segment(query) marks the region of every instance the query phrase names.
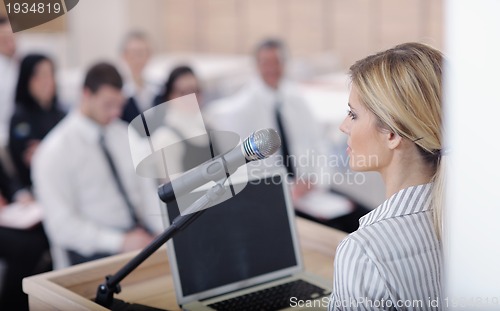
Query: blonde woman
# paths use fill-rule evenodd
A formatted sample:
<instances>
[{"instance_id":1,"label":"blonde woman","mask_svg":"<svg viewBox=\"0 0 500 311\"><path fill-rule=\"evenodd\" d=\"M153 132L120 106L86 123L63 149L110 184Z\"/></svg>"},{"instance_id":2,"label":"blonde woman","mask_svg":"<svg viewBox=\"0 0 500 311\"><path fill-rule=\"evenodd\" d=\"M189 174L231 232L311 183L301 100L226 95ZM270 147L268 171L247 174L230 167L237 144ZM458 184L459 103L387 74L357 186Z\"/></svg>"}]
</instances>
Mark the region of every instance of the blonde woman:
<instances>
[{"instance_id":1,"label":"blonde woman","mask_svg":"<svg viewBox=\"0 0 500 311\"><path fill-rule=\"evenodd\" d=\"M386 186L386 201L373 211L361 218L358 230L347 237L338 247L334 267L334 286L329 305L329 310L437 310L440 306L440 285L442 256L440 241L443 173L442 162L441 106L442 94L442 54L429 46L417 43L406 43L356 62L349 70L352 81L348 114L340 128L348 137L348 152L350 168L356 171L376 171L380 173Z\"/></svg>"}]
</instances>

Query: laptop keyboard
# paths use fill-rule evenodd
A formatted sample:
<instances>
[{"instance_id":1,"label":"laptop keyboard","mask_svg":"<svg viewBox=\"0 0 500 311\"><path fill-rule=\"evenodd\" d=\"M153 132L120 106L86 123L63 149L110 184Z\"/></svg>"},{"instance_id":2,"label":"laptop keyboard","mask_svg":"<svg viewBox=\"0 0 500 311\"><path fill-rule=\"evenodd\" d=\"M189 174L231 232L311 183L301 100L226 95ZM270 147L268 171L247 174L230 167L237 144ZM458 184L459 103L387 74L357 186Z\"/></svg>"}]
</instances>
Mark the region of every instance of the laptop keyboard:
<instances>
[{"instance_id":1,"label":"laptop keyboard","mask_svg":"<svg viewBox=\"0 0 500 311\"><path fill-rule=\"evenodd\" d=\"M297 280L292 282L287 283L248 294L212 304L207 306L219 311L254 310L262 311L283 309L290 307L290 297L297 297L297 300L313 300L328 294L324 289L309 283L303 280Z\"/></svg>"}]
</instances>

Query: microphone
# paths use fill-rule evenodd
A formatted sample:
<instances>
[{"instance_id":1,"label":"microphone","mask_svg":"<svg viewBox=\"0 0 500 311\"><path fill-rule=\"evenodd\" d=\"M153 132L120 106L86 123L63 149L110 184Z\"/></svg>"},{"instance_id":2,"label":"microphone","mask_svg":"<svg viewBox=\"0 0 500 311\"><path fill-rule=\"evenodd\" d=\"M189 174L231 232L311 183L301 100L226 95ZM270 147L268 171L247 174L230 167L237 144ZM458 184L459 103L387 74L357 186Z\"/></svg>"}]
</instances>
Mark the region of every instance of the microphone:
<instances>
[{"instance_id":1,"label":"microphone","mask_svg":"<svg viewBox=\"0 0 500 311\"><path fill-rule=\"evenodd\" d=\"M161 200L166 203L173 201L176 196L185 194L205 184L210 181L218 181L232 174L241 166L249 162L264 159L275 153L281 147L281 140L276 130L269 128L255 131L238 146L232 150L226 153L200 165L186 172L171 182L165 183L158 188L158 194Z\"/></svg>"}]
</instances>

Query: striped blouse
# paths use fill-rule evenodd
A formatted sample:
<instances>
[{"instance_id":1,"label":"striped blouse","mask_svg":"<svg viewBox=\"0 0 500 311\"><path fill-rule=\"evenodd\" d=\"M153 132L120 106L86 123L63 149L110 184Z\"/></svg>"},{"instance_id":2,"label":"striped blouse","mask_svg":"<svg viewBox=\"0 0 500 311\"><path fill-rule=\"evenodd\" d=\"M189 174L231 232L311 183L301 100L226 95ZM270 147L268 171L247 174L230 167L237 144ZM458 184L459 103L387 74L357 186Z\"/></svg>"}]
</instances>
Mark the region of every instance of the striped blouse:
<instances>
[{"instance_id":1,"label":"striped blouse","mask_svg":"<svg viewBox=\"0 0 500 311\"><path fill-rule=\"evenodd\" d=\"M342 241L337 250L334 266L334 279L333 290L329 303L329 310L438 310L440 303L440 282L442 258L441 247L435 233L430 206L432 183L405 188L395 194L374 210L360 219L359 229Z\"/></svg>"}]
</instances>

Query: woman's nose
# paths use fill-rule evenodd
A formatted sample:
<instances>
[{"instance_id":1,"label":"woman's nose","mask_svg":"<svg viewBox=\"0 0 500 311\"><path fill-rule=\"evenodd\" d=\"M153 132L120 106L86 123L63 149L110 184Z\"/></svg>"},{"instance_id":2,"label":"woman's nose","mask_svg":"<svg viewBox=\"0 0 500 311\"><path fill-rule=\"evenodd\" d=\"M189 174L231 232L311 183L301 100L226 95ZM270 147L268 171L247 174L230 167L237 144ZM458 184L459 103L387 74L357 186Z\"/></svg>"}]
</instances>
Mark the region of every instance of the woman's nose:
<instances>
[{"instance_id":1,"label":"woman's nose","mask_svg":"<svg viewBox=\"0 0 500 311\"><path fill-rule=\"evenodd\" d=\"M345 118L339 127L340 131L341 131L346 134L349 135L349 130L348 121L349 123L348 117L345 117Z\"/></svg>"}]
</instances>

